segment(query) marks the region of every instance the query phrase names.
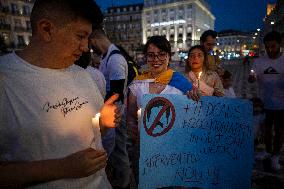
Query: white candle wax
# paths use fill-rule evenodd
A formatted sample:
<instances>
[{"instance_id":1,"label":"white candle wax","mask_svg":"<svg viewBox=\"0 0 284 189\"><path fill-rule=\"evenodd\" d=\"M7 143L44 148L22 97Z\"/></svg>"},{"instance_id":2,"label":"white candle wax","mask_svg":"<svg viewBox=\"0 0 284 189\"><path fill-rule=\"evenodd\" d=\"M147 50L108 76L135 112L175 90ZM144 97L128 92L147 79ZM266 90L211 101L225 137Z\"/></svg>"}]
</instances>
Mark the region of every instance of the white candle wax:
<instances>
[{"instance_id":1,"label":"white candle wax","mask_svg":"<svg viewBox=\"0 0 284 189\"><path fill-rule=\"evenodd\" d=\"M94 127L98 127L99 125L99 123L100 113L97 113L93 119L92 117L92 124Z\"/></svg>"},{"instance_id":2,"label":"white candle wax","mask_svg":"<svg viewBox=\"0 0 284 189\"><path fill-rule=\"evenodd\" d=\"M200 80L202 73L203 72L199 72L198 81L198 91L200 91Z\"/></svg>"},{"instance_id":3,"label":"white candle wax","mask_svg":"<svg viewBox=\"0 0 284 189\"><path fill-rule=\"evenodd\" d=\"M140 130L139 123L140 123L141 115L141 109L142 108L138 109L137 114L138 128L138 130Z\"/></svg>"}]
</instances>

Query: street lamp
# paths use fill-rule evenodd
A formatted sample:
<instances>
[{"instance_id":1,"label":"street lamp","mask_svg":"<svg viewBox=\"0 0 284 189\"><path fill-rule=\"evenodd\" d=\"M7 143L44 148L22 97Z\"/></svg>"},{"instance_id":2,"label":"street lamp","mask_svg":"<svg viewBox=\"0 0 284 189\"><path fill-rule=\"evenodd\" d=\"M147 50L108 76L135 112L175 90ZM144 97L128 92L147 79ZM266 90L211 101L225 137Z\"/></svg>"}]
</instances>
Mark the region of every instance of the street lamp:
<instances>
[{"instance_id":1,"label":"street lamp","mask_svg":"<svg viewBox=\"0 0 284 189\"><path fill-rule=\"evenodd\" d=\"M273 25L276 23L273 21L271 21L270 24Z\"/></svg>"}]
</instances>

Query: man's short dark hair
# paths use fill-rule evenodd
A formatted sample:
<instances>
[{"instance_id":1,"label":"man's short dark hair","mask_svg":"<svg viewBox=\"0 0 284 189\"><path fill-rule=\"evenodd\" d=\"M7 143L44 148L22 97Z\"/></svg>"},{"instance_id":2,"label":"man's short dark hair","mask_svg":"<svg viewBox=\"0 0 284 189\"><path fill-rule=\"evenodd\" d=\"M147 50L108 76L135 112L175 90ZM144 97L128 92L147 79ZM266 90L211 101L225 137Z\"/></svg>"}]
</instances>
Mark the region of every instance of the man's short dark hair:
<instances>
[{"instance_id":1,"label":"man's short dark hair","mask_svg":"<svg viewBox=\"0 0 284 189\"><path fill-rule=\"evenodd\" d=\"M163 36L154 36L150 37L145 46L143 51L145 55L147 52L148 48L150 44L152 44L159 48L161 50L165 52L169 55L170 58L171 56L171 46L168 40Z\"/></svg>"},{"instance_id":2,"label":"man's short dark hair","mask_svg":"<svg viewBox=\"0 0 284 189\"><path fill-rule=\"evenodd\" d=\"M42 19L46 19L51 20L60 25L63 25L77 19L77 18L81 18L85 19L94 25L100 25L103 21L103 15L99 7L94 0L36 0L34 4L33 9L31 15L31 24L33 33L36 32L36 26L38 21Z\"/></svg>"},{"instance_id":3,"label":"man's short dark hair","mask_svg":"<svg viewBox=\"0 0 284 189\"><path fill-rule=\"evenodd\" d=\"M93 26L91 36L90 34L90 38L94 38L99 39L107 37L108 38L107 34L106 33L102 27Z\"/></svg>"},{"instance_id":4,"label":"man's short dark hair","mask_svg":"<svg viewBox=\"0 0 284 189\"><path fill-rule=\"evenodd\" d=\"M268 33L264 36L263 43L265 43L269 41L275 41L280 44L281 44L282 40L281 34L279 32L275 31L272 31Z\"/></svg>"},{"instance_id":5,"label":"man's short dark hair","mask_svg":"<svg viewBox=\"0 0 284 189\"><path fill-rule=\"evenodd\" d=\"M231 79L232 74L228 71L226 69L223 75L222 74L222 79L225 79L223 80L227 79Z\"/></svg>"},{"instance_id":6,"label":"man's short dark hair","mask_svg":"<svg viewBox=\"0 0 284 189\"><path fill-rule=\"evenodd\" d=\"M204 32L203 32L200 38L200 41L203 43L206 41L208 36L210 36L215 39L217 36L217 32L216 32L212 30L208 30Z\"/></svg>"}]
</instances>

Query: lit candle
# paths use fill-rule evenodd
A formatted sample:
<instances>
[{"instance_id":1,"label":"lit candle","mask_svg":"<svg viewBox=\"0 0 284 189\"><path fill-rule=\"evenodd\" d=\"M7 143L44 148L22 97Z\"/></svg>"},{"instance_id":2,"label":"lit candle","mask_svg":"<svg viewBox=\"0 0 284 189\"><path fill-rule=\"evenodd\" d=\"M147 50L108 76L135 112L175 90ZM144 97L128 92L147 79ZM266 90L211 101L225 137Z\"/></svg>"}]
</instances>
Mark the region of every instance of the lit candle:
<instances>
[{"instance_id":1,"label":"lit candle","mask_svg":"<svg viewBox=\"0 0 284 189\"><path fill-rule=\"evenodd\" d=\"M99 123L100 113L97 113L93 119L92 117L92 125L96 127L99 127Z\"/></svg>"},{"instance_id":2,"label":"lit candle","mask_svg":"<svg viewBox=\"0 0 284 189\"><path fill-rule=\"evenodd\" d=\"M100 127L99 124L100 113L98 113L95 115L96 116L92 118L92 124L93 128L99 128ZM91 147L95 149L96 147L96 143L95 145L96 141L94 137L90 144L90 148Z\"/></svg>"},{"instance_id":3,"label":"lit candle","mask_svg":"<svg viewBox=\"0 0 284 189\"><path fill-rule=\"evenodd\" d=\"M141 115L141 109L142 108L138 109L137 114L138 128L138 130L140 130L139 123L140 123Z\"/></svg>"},{"instance_id":4,"label":"lit candle","mask_svg":"<svg viewBox=\"0 0 284 189\"><path fill-rule=\"evenodd\" d=\"M200 92L200 77L201 79L202 72L199 72L198 81L198 92Z\"/></svg>"}]
</instances>

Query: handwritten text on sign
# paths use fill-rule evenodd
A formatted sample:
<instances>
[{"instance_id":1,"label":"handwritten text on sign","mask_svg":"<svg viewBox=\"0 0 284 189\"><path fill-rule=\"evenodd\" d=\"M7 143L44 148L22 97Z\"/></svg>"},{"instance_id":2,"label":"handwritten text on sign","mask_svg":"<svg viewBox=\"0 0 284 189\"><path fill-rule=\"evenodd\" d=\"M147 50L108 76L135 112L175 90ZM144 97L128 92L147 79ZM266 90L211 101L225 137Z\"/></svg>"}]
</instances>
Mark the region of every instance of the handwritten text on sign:
<instances>
[{"instance_id":1,"label":"handwritten text on sign","mask_svg":"<svg viewBox=\"0 0 284 189\"><path fill-rule=\"evenodd\" d=\"M234 99L211 97L203 97L198 103L188 99L187 97L179 95L146 95L143 102L142 117L140 124L141 131L139 172L139 189L151 189L170 186L179 186L196 187L210 189L229 189L250 188L250 179L252 167L253 153L252 118L252 108L250 103L246 101Z\"/></svg>"}]
</instances>

